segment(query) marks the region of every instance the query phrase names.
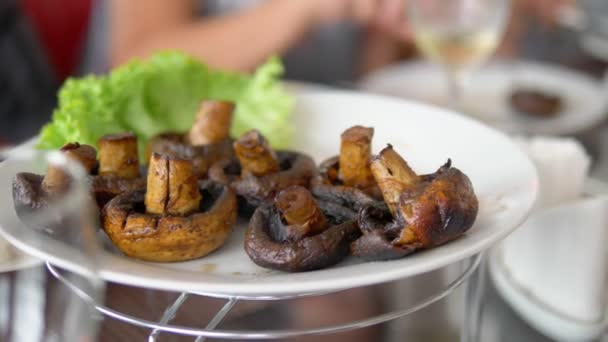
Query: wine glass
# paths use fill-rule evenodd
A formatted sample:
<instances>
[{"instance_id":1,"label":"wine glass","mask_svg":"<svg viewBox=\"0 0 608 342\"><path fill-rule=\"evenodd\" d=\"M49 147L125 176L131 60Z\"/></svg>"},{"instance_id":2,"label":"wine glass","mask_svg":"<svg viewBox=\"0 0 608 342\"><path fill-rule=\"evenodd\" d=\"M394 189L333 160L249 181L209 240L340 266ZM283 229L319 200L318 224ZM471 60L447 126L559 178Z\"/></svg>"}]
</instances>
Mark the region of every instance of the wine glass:
<instances>
[{"instance_id":1,"label":"wine glass","mask_svg":"<svg viewBox=\"0 0 608 342\"><path fill-rule=\"evenodd\" d=\"M6 160L0 163L0 202L4 204L0 210L0 228L4 237L18 248L28 252L36 251L35 255L42 258L54 255L58 249L77 263L79 269L75 272L66 272L54 269L75 288L69 288L53 277L44 266L17 268L12 272L0 273L0 341L69 341L90 342L95 341L100 322L100 316L94 308L94 303L103 301L104 283L99 274L96 261L100 256L101 245L97 238L97 208L90 193L87 175L82 167L58 151L46 152L25 148L19 148L13 151L0 154ZM65 176L65 187L53 191L37 190L42 176L51 168Z\"/></svg>"},{"instance_id":2,"label":"wine glass","mask_svg":"<svg viewBox=\"0 0 608 342\"><path fill-rule=\"evenodd\" d=\"M453 109L462 110L463 90L465 82L472 69L483 63L494 51L503 33L510 6L510 0L406 0L408 16L414 31L415 42L420 51L428 58L442 66L446 74L449 93L449 104Z\"/></svg>"}]
</instances>

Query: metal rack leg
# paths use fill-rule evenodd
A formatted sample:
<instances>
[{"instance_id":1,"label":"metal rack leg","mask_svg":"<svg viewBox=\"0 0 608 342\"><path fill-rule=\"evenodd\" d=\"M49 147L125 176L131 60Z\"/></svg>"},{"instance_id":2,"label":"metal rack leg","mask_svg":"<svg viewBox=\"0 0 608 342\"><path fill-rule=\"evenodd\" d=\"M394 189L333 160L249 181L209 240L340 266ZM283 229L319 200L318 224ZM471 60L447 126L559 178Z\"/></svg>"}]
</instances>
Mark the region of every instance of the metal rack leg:
<instances>
[{"instance_id":1,"label":"metal rack leg","mask_svg":"<svg viewBox=\"0 0 608 342\"><path fill-rule=\"evenodd\" d=\"M230 298L228 301L218 312L208 324L204 330L212 330L216 328L234 306L237 303L238 299L234 298ZM203 336L199 336L194 342L204 342L206 338Z\"/></svg>"},{"instance_id":2,"label":"metal rack leg","mask_svg":"<svg viewBox=\"0 0 608 342\"><path fill-rule=\"evenodd\" d=\"M482 320L483 304L483 299L486 283L486 265L484 255L482 252L480 264L475 272L471 276L465 284L465 292L463 322L461 333L461 342L478 342Z\"/></svg>"},{"instance_id":3,"label":"metal rack leg","mask_svg":"<svg viewBox=\"0 0 608 342\"><path fill-rule=\"evenodd\" d=\"M183 292L176 300L170 307L165 310L159 322L161 324L166 324L175 317L177 311L183 304L188 297L188 293ZM160 333L160 329L154 329L150 334L148 338L148 342L156 342L158 334Z\"/></svg>"}]
</instances>

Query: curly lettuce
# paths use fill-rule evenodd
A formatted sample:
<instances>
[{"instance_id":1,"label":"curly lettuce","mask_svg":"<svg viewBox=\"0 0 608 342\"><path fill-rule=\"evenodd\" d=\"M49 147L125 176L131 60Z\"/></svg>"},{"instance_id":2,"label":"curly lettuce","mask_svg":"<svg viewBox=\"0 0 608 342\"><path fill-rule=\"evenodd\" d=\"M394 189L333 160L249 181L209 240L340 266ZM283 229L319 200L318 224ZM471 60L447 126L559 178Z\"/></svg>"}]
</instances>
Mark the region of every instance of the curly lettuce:
<instances>
[{"instance_id":1,"label":"curly lettuce","mask_svg":"<svg viewBox=\"0 0 608 342\"><path fill-rule=\"evenodd\" d=\"M98 139L105 134L129 131L137 134L141 152L149 138L159 133L169 131L187 131L191 126L201 101L205 99L219 99L235 101L237 105L230 135L235 137L252 128L260 130L275 148L283 148L287 146L292 135L291 114L294 101L282 86L280 79L284 68L277 57L271 58L251 75L215 70L193 58L178 52L163 52L153 56L147 61L134 60L103 76L90 76L68 79L59 90L58 105L52 116L52 121L42 128L37 146L42 149L56 149L68 142L78 142L95 146Z\"/></svg>"}]
</instances>

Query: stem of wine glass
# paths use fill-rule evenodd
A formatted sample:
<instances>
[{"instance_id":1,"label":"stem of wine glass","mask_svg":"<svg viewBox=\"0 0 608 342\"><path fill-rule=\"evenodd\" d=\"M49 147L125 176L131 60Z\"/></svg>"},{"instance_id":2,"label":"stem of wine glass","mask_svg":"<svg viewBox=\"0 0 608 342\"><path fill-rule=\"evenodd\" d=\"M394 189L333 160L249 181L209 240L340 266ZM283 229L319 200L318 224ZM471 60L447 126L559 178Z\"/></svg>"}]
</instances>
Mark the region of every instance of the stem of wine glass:
<instances>
[{"instance_id":1,"label":"stem of wine glass","mask_svg":"<svg viewBox=\"0 0 608 342\"><path fill-rule=\"evenodd\" d=\"M456 69L446 68L446 76L448 88L448 106L453 109L457 111L463 110L464 100L464 90L466 82L467 71L462 69Z\"/></svg>"}]
</instances>

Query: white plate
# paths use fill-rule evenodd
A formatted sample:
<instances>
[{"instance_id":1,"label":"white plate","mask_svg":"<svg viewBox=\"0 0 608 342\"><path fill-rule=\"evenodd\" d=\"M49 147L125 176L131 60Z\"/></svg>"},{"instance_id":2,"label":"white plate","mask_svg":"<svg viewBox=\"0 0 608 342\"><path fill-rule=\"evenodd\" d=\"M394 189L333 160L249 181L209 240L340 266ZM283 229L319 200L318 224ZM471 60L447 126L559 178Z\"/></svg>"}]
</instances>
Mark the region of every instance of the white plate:
<instances>
[{"instance_id":1,"label":"white plate","mask_svg":"<svg viewBox=\"0 0 608 342\"><path fill-rule=\"evenodd\" d=\"M608 113L608 86L585 75L556 65L520 61L511 63L495 61L475 72L470 78L464 94L463 108L466 113L502 130L513 133L549 134L556 135L577 133L598 124ZM447 106L447 86L443 72L438 66L427 62L411 62L388 67L370 75L359 86L364 90L376 93L390 95ZM564 108L557 117L549 119L535 118L517 113L509 106L508 99L511 89L518 85L525 85L558 94L564 99Z\"/></svg>"},{"instance_id":2,"label":"white plate","mask_svg":"<svg viewBox=\"0 0 608 342\"><path fill-rule=\"evenodd\" d=\"M10 257L4 260L0 260L0 273L16 271L36 266L43 262L39 259L34 257L10 247L12 248Z\"/></svg>"},{"instance_id":3,"label":"white plate","mask_svg":"<svg viewBox=\"0 0 608 342\"><path fill-rule=\"evenodd\" d=\"M392 143L419 173L433 172L448 159L470 177L480 201L480 213L474 226L464 237L443 246L394 261L363 263L351 258L331 268L305 273L289 274L266 270L253 264L243 251L243 226L238 226L226 245L215 253L199 260L179 263L159 264L142 262L107 252L100 256L99 264L102 277L109 281L138 286L179 291L197 291L227 294L254 295L280 295L317 292L349 288L389 281L430 271L478 253L504 237L524 221L536 198L538 183L535 169L529 160L506 136L479 123L459 115L429 106L391 98L353 92L331 91L307 91L298 95L294 123L297 130L293 148L310 153L318 162L338 153L340 132L352 125L361 124L376 127L373 147L376 152L387 143ZM0 195L0 219L0 232L18 247L62 267L75 271L83 271L77 261L77 256L65 246L46 238L38 239L32 236L15 215L10 189L11 179L17 170L10 160L0 166Z\"/></svg>"}]
</instances>

